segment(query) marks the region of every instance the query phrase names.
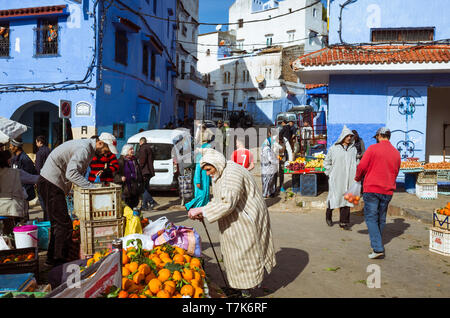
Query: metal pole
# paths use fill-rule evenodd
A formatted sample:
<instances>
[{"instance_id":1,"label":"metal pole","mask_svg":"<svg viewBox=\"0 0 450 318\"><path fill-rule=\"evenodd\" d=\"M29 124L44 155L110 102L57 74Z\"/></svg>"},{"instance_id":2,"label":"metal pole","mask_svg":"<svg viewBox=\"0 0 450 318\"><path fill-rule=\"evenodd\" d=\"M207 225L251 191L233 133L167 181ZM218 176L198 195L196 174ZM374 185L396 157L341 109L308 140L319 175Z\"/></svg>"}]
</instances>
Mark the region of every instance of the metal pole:
<instances>
[{"instance_id":1,"label":"metal pole","mask_svg":"<svg viewBox=\"0 0 450 318\"><path fill-rule=\"evenodd\" d=\"M62 118L62 143L64 143L66 139L66 125L65 118Z\"/></svg>"},{"instance_id":2,"label":"metal pole","mask_svg":"<svg viewBox=\"0 0 450 318\"><path fill-rule=\"evenodd\" d=\"M216 253L211 239L208 231L203 219L201 219L201 221L204 227L206 232L212 249L218 265L220 271L226 287L229 288L228 284L226 280L223 272L221 267Z\"/></svg>"}]
</instances>

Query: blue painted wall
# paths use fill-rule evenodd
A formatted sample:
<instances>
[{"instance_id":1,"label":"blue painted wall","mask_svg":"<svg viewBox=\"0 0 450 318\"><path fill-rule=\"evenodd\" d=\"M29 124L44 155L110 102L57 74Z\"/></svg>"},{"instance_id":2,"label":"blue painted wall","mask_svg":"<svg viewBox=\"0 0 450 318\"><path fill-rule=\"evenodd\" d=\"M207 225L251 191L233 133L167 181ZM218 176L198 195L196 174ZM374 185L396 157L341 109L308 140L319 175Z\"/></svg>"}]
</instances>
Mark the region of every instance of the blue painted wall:
<instances>
[{"instance_id":1,"label":"blue painted wall","mask_svg":"<svg viewBox=\"0 0 450 318\"><path fill-rule=\"evenodd\" d=\"M356 0L343 8L342 19L342 37L344 42L351 43L365 43L370 42L371 38L370 33L371 28L417 27L435 27L435 40L450 38L450 26L447 15L442 13L448 9L448 5L447 1L437 0L429 0L425 1L421 0L394 1L380 0ZM347 0L331 0L330 9L330 19L329 44L338 44L340 41L338 32L339 28L340 5L344 4Z\"/></svg>"},{"instance_id":2,"label":"blue painted wall","mask_svg":"<svg viewBox=\"0 0 450 318\"><path fill-rule=\"evenodd\" d=\"M141 128L155 128L163 126L173 118L175 101L174 82L175 73L171 68L176 56L174 23L150 18L146 18L150 31L135 14L111 6L106 13L102 61L104 67L101 84L99 69L95 67L90 77L91 81L79 89L65 91L60 88L76 87L58 85L54 91L6 92L0 93L0 116L29 121L33 111L38 111L35 101L47 101L55 106L47 106L54 121L53 112L58 110L59 100L64 99L72 101L73 108L71 122L73 128L84 126L96 127L98 134L104 131L112 133L113 123L124 123L126 137L118 141L119 147L123 145L128 137L134 134ZM57 56L35 57L35 33L32 29L37 27L37 19L33 17L10 20L10 58L0 58L0 84L25 83L54 83L71 80L80 80L84 78L93 58L97 57L94 65L98 66L98 49L95 53L95 33L98 37L101 9L97 7L97 30L94 29L94 0L82 0L81 3L67 0L24 0L19 2L15 1L2 1L1 9L10 9L67 4L67 14L58 17L59 35L59 51ZM115 23L119 17L126 18L140 27L139 33L128 33L128 67L115 62ZM147 34L153 34L164 48L164 52L156 57L156 74L154 82L149 77L142 74L143 41L148 42ZM176 0L124 0L125 3L143 13L153 14L153 1L158 1L156 15L166 18L176 18ZM92 107L92 114L87 117L76 117L74 107L78 101L88 102ZM105 93L105 84L110 85L111 93ZM29 132L25 137L25 142L32 142ZM88 85L91 89L83 88Z\"/></svg>"},{"instance_id":3,"label":"blue painted wall","mask_svg":"<svg viewBox=\"0 0 450 318\"><path fill-rule=\"evenodd\" d=\"M426 91L429 86L440 87L450 86L450 77L445 74L415 74L415 76L394 74L389 74L389 76L383 75L350 75L330 76L329 91L328 137L328 148L336 141L345 123L349 129L356 129L364 141L366 148L375 142L373 136L378 128L386 125L388 120L388 112L391 101L389 94L389 88L417 87L421 87L425 94L422 98L425 103L427 99ZM426 123L426 117L420 119ZM424 152L421 155L423 161Z\"/></svg>"}]
</instances>

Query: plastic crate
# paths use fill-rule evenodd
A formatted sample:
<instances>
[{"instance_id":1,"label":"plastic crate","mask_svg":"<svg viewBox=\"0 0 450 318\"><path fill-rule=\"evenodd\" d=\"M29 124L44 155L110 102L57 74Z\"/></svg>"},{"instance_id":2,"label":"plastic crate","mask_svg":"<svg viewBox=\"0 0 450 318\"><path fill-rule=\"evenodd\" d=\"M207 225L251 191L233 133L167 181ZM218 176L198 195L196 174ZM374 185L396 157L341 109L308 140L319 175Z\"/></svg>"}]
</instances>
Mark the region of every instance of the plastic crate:
<instances>
[{"instance_id":1,"label":"plastic crate","mask_svg":"<svg viewBox=\"0 0 450 318\"><path fill-rule=\"evenodd\" d=\"M437 171L422 171L421 173L420 171L417 177L417 182L420 183L436 183L437 181Z\"/></svg>"},{"instance_id":2,"label":"plastic crate","mask_svg":"<svg viewBox=\"0 0 450 318\"><path fill-rule=\"evenodd\" d=\"M87 189L74 186L74 212L80 220L89 220L93 221L98 220L107 220L120 219L122 216L122 206L121 202L122 186L112 183L108 186L103 186L100 184L96 184L96 188L92 189Z\"/></svg>"},{"instance_id":3,"label":"plastic crate","mask_svg":"<svg viewBox=\"0 0 450 318\"><path fill-rule=\"evenodd\" d=\"M447 256L450 256L450 231L448 231L438 228L434 228L430 229L430 241L429 250L436 253Z\"/></svg>"},{"instance_id":4,"label":"plastic crate","mask_svg":"<svg viewBox=\"0 0 450 318\"><path fill-rule=\"evenodd\" d=\"M83 259L90 257L96 252L111 248L113 240L124 236L123 235L125 226L125 218L121 218L121 219L98 221L81 220L80 225L80 258Z\"/></svg>"},{"instance_id":5,"label":"plastic crate","mask_svg":"<svg viewBox=\"0 0 450 318\"><path fill-rule=\"evenodd\" d=\"M416 196L420 199L437 199L438 197L438 188L437 183L416 183Z\"/></svg>"},{"instance_id":6,"label":"plastic crate","mask_svg":"<svg viewBox=\"0 0 450 318\"><path fill-rule=\"evenodd\" d=\"M302 174L304 175L300 175L300 181L301 195L304 196L317 196L317 175L315 174Z\"/></svg>"},{"instance_id":7,"label":"plastic crate","mask_svg":"<svg viewBox=\"0 0 450 318\"><path fill-rule=\"evenodd\" d=\"M444 229L445 230L450 231L450 216L440 214L435 211L434 213L433 211L433 227L438 228Z\"/></svg>"},{"instance_id":8,"label":"plastic crate","mask_svg":"<svg viewBox=\"0 0 450 318\"><path fill-rule=\"evenodd\" d=\"M39 260L38 247L31 247L29 248L16 249L8 250L4 250L0 251L0 260L1 260L10 255L20 255L27 254L33 252L35 256L33 260L10 263L6 263L0 262L0 274L13 274L30 273L34 273L36 279L40 278L39 277Z\"/></svg>"}]
</instances>

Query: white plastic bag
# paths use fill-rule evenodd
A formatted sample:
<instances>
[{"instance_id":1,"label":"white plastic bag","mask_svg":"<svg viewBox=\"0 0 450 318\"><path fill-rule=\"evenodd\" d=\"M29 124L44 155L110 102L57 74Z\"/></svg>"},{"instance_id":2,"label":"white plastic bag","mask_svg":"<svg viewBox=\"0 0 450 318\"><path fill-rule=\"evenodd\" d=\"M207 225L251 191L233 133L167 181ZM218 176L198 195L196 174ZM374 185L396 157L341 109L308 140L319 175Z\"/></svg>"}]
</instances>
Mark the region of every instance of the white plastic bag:
<instances>
[{"instance_id":1,"label":"white plastic bag","mask_svg":"<svg viewBox=\"0 0 450 318\"><path fill-rule=\"evenodd\" d=\"M144 235L146 235L150 237L150 238L159 231L162 230L164 230L166 225L169 221L167 218L168 217L162 217L154 221L149 223L143 230Z\"/></svg>"},{"instance_id":2,"label":"white plastic bag","mask_svg":"<svg viewBox=\"0 0 450 318\"><path fill-rule=\"evenodd\" d=\"M13 249L11 242L9 238L5 236L0 236L0 250L9 250Z\"/></svg>"},{"instance_id":3,"label":"white plastic bag","mask_svg":"<svg viewBox=\"0 0 450 318\"><path fill-rule=\"evenodd\" d=\"M137 242L135 241L129 244L127 243L131 240L135 240L140 239L142 242L142 248L146 250L151 250L153 249L154 243L150 236L143 234L131 234L121 238L122 242L122 247L123 249L127 249L129 247L133 247L137 248Z\"/></svg>"},{"instance_id":4,"label":"white plastic bag","mask_svg":"<svg viewBox=\"0 0 450 318\"><path fill-rule=\"evenodd\" d=\"M357 205L359 202L361 194L361 182L356 182L352 184L352 185L348 190L348 191L344 193L344 199L350 203L355 204Z\"/></svg>"}]
</instances>

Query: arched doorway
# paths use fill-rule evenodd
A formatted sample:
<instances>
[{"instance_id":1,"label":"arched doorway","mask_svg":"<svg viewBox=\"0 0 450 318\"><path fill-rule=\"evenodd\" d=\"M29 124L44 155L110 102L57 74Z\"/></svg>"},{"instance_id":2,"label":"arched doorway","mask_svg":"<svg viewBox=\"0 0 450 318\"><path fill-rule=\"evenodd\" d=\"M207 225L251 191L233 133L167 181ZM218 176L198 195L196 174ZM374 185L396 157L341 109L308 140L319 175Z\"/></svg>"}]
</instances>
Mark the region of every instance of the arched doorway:
<instances>
[{"instance_id":1,"label":"arched doorway","mask_svg":"<svg viewBox=\"0 0 450 318\"><path fill-rule=\"evenodd\" d=\"M24 144L24 151L27 153L35 153L37 149L34 144L34 141L37 136L41 135L45 136L48 141L49 147L53 148L62 143L62 121L59 117L59 109L55 104L45 101L33 101L23 105L17 109L11 117L11 119L28 126L28 130L22 136ZM66 120L66 132L67 140L72 139L72 132L70 122L70 120Z\"/></svg>"}]
</instances>

